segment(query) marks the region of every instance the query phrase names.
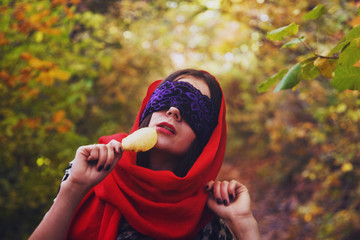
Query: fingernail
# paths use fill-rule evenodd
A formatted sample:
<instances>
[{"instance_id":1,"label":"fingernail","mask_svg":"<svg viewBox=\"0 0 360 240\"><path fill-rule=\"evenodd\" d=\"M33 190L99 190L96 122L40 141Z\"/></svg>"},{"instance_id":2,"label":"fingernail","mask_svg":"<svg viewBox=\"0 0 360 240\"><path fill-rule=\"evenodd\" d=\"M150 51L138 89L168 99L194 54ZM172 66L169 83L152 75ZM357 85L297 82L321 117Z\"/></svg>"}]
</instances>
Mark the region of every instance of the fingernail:
<instances>
[{"instance_id":1,"label":"fingernail","mask_svg":"<svg viewBox=\"0 0 360 240\"><path fill-rule=\"evenodd\" d=\"M235 199L234 198L234 197L231 193L229 196L230 201L231 200Z\"/></svg>"},{"instance_id":2,"label":"fingernail","mask_svg":"<svg viewBox=\"0 0 360 240\"><path fill-rule=\"evenodd\" d=\"M223 200L225 201L223 202L226 207L228 204L229 204L227 200Z\"/></svg>"},{"instance_id":3,"label":"fingernail","mask_svg":"<svg viewBox=\"0 0 360 240\"><path fill-rule=\"evenodd\" d=\"M111 165L107 165L105 168L106 172L107 171L111 168Z\"/></svg>"},{"instance_id":4,"label":"fingernail","mask_svg":"<svg viewBox=\"0 0 360 240\"><path fill-rule=\"evenodd\" d=\"M102 171L103 167L102 165L98 167L98 170L99 172Z\"/></svg>"},{"instance_id":5,"label":"fingernail","mask_svg":"<svg viewBox=\"0 0 360 240\"><path fill-rule=\"evenodd\" d=\"M221 199L219 198L217 198L217 203L220 205L223 203Z\"/></svg>"}]
</instances>

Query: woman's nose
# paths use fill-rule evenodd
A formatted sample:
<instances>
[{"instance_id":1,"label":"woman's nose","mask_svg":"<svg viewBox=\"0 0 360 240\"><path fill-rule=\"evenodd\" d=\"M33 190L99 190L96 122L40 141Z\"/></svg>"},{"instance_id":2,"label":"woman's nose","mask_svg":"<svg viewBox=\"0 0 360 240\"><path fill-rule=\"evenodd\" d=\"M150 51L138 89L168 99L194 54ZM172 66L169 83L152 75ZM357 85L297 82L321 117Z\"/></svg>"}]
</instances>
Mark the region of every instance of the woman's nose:
<instances>
[{"instance_id":1,"label":"woman's nose","mask_svg":"<svg viewBox=\"0 0 360 240\"><path fill-rule=\"evenodd\" d=\"M181 121L182 119L179 109L175 107L170 107L168 111L167 110L166 115L172 117L177 121Z\"/></svg>"}]
</instances>

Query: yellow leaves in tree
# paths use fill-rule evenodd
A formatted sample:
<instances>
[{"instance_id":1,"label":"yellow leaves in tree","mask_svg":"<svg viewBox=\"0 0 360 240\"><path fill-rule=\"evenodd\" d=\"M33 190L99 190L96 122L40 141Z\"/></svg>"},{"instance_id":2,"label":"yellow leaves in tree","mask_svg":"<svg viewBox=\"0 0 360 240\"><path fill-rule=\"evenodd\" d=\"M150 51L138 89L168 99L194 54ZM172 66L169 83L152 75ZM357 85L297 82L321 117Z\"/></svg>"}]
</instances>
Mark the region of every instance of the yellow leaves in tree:
<instances>
[{"instance_id":1,"label":"yellow leaves in tree","mask_svg":"<svg viewBox=\"0 0 360 240\"><path fill-rule=\"evenodd\" d=\"M37 96L39 90L34 88L34 86L30 87L28 85L29 81L32 79L46 86L50 86L54 84L55 80L66 81L71 77L71 74L65 71L60 69L56 64L52 62L39 59L26 52L20 53L20 58L29 62L29 66L23 68L19 71L18 75L14 75L9 74L5 69L0 72L0 80L6 84L6 86L10 87L21 86L24 91L23 98L29 98L27 97ZM31 95L24 96L29 93Z\"/></svg>"},{"instance_id":2,"label":"yellow leaves in tree","mask_svg":"<svg viewBox=\"0 0 360 240\"><path fill-rule=\"evenodd\" d=\"M66 81L70 78L70 74L67 72L60 69L56 67L57 68L52 69L50 72L51 75L55 78L62 81Z\"/></svg>"},{"instance_id":3,"label":"yellow leaves in tree","mask_svg":"<svg viewBox=\"0 0 360 240\"><path fill-rule=\"evenodd\" d=\"M53 84L55 80L56 79L64 81L66 81L70 78L70 74L66 72L55 67L56 68L51 69L47 71L42 71L36 79L36 81L40 82L45 85L48 86L54 85Z\"/></svg>"},{"instance_id":4,"label":"yellow leaves in tree","mask_svg":"<svg viewBox=\"0 0 360 240\"><path fill-rule=\"evenodd\" d=\"M39 75L36 77L36 81L37 81L47 86L50 86L54 84L55 79L62 81L66 81L71 77L70 73L69 73L58 68L58 67L55 63L48 61L42 60L32 56L28 53L25 52L20 55L20 57L25 60L28 60L29 64L32 69L40 71Z\"/></svg>"},{"instance_id":5,"label":"yellow leaves in tree","mask_svg":"<svg viewBox=\"0 0 360 240\"><path fill-rule=\"evenodd\" d=\"M54 67L55 65L54 63L46 61L44 61L34 57L30 57L29 62L30 66L34 68L34 69L41 70L45 70L45 71L50 69Z\"/></svg>"},{"instance_id":6,"label":"yellow leaves in tree","mask_svg":"<svg viewBox=\"0 0 360 240\"><path fill-rule=\"evenodd\" d=\"M44 10L38 13L34 14L29 17L29 22L34 25L41 23L42 20L46 17L50 15L50 11L47 9L45 10Z\"/></svg>"},{"instance_id":7,"label":"yellow leaves in tree","mask_svg":"<svg viewBox=\"0 0 360 240\"><path fill-rule=\"evenodd\" d=\"M69 131L72 127L73 124L72 123L69 119L66 118L66 112L63 110L57 110L59 111L55 112L52 118L52 123L56 124L55 125L55 129L60 133L65 133Z\"/></svg>"},{"instance_id":8,"label":"yellow leaves in tree","mask_svg":"<svg viewBox=\"0 0 360 240\"><path fill-rule=\"evenodd\" d=\"M38 31L49 34L54 35L60 34L62 32L56 28L51 27L58 21L59 17L57 16L50 16L52 12L48 9L44 9L43 10L44 6L38 5L36 11L33 11L33 5L29 4L20 3L16 4L13 15L16 21L17 22L12 24L11 28L16 30L22 33L27 34L34 31Z\"/></svg>"}]
</instances>

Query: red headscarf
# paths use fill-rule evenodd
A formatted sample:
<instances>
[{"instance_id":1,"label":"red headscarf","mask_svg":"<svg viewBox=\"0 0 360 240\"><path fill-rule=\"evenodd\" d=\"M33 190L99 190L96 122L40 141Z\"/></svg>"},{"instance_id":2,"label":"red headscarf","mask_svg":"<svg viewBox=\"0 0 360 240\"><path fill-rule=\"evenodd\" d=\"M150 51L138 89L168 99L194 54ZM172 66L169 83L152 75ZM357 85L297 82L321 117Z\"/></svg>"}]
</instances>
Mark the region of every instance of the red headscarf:
<instances>
[{"instance_id":1,"label":"red headscarf","mask_svg":"<svg viewBox=\"0 0 360 240\"><path fill-rule=\"evenodd\" d=\"M211 220L212 215L206 205L208 194L203 190L208 181L215 179L221 166L224 156L226 140L225 105L223 97L217 125L207 145L186 176L182 178L178 177L170 171L155 171L136 165L136 152L125 152L115 168L104 180L92 189L82 201L73 219L68 235L70 239L116 239L121 219L123 216L129 224L140 233L156 239L191 239ZM152 93L161 81L155 81L149 88L131 132L137 130L141 115ZM121 141L127 134L117 134L101 137L98 142L106 144L113 139Z\"/></svg>"}]
</instances>

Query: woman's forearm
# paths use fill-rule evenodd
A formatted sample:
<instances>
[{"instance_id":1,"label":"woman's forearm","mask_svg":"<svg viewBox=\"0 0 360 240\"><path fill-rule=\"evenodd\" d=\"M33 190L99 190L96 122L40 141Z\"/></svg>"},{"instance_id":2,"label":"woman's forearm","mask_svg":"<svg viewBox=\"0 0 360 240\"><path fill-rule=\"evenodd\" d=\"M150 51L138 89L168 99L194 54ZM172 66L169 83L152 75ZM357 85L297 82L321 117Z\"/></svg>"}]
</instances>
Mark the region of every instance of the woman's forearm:
<instances>
[{"instance_id":1,"label":"woman's forearm","mask_svg":"<svg viewBox=\"0 0 360 240\"><path fill-rule=\"evenodd\" d=\"M51 239L55 240L59 239L65 239L73 216L79 204L88 191L88 190L76 188L64 182L63 182L58 195L55 201L50 209L46 214L41 222L30 237L29 239L33 240L42 239Z\"/></svg>"},{"instance_id":2,"label":"woman's forearm","mask_svg":"<svg viewBox=\"0 0 360 240\"><path fill-rule=\"evenodd\" d=\"M234 219L227 219L229 220L224 219L225 222L228 226L235 238L235 239L240 240L261 240L257 222L255 218L253 216L249 216L249 217Z\"/></svg>"}]
</instances>

